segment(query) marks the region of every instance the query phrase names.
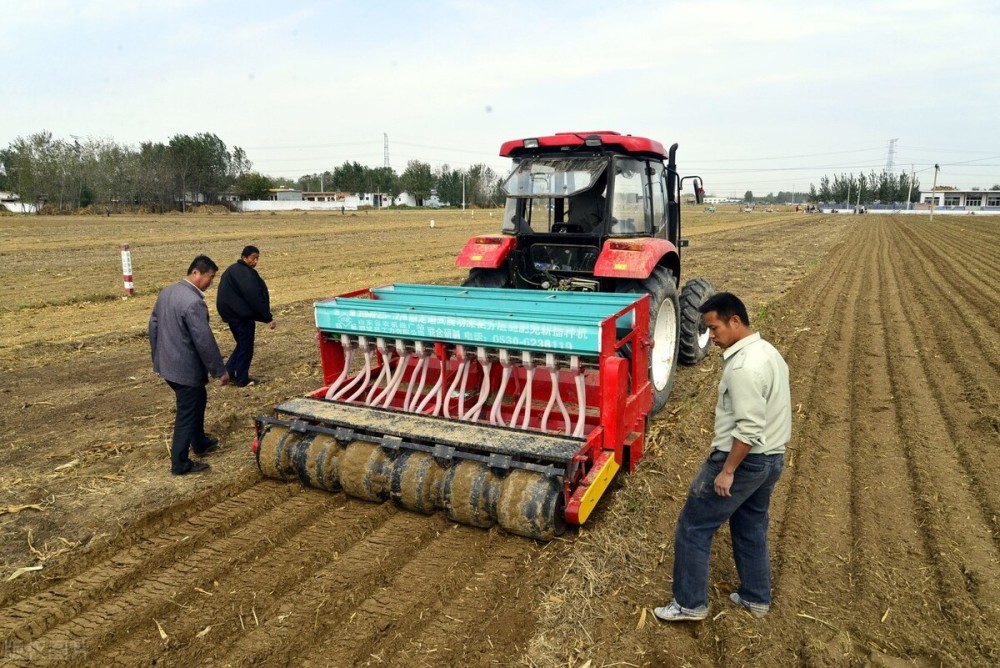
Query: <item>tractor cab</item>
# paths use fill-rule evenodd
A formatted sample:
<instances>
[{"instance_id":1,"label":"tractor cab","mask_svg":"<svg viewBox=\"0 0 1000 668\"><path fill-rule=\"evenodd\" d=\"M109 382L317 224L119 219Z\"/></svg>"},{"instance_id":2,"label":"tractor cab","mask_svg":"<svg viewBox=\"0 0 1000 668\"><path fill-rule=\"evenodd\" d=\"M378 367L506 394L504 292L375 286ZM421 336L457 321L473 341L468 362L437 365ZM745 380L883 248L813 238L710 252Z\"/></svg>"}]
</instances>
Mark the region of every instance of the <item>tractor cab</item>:
<instances>
[{"instance_id":1,"label":"tractor cab","mask_svg":"<svg viewBox=\"0 0 1000 668\"><path fill-rule=\"evenodd\" d=\"M502 145L500 155L513 159L512 172L499 184L507 199L500 236L472 238L456 262L471 269L465 284L470 286L613 292L626 281L647 278L655 265L661 265L679 278L680 234L680 184L675 162L676 143L668 150L655 140L607 131L568 133L510 141ZM700 192L700 184L695 182L696 197Z\"/></svg>"},{"instance_id":2,"label":"tractor cab","mask_svg":"<svg viewBox=\"0 0 1000 668\"><path fill-rule=\"evenodd\" d=\"M579 235L603 238L611 236L651 236L664 222L663 190L660 186L662 163L656 162L648 163L634 158L617 157L546 158L521 159L501 186L507 198L502 231L507 234L524 235ZM645 180L646 172L651 172L655 180L651 183Z\"/></svg>"}]
</instances>

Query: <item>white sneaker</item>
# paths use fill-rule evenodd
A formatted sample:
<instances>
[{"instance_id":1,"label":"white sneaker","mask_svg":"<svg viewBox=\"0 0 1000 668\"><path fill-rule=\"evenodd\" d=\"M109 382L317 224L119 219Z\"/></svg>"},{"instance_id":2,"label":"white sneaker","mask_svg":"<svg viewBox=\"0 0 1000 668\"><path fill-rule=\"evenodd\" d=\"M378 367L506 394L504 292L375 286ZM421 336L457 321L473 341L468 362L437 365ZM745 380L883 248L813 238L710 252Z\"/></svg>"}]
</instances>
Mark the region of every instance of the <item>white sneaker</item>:
<instances>
[{"instance_id":1,"label":"white sneaker","mask_svg":"<svg viewBox=\"0 0 1000 668\"><path fill-rule=\"evenodd\" d=\"M741 598L737 592L730 593L730 600L735 604L750 612L755 618L763 618L769 611L769 604L757 603L753 603Z\"/></svg>"},{"instance_id":2,"label":"white sneaker","mask_svg":"<svg viewBox=\"0 0 1000 668\"><path fill-rule=\"evenodd\" d=\"M708 615L708 610L707 606L701 606L693 609L685 608L679 605L676 600L672 600L668 605L654 609L654 615L659 619L663 621L700 621L705 619Z\"/></svg>"}]
</instances>

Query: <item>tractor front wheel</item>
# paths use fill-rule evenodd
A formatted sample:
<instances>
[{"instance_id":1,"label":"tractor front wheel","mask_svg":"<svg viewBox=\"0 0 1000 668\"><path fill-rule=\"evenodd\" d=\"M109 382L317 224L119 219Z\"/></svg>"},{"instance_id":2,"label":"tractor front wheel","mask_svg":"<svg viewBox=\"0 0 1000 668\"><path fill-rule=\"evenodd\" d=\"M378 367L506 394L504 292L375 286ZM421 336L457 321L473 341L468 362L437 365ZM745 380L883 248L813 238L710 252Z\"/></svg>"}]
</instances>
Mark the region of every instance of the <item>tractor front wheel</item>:
<instances>
[{"instance_id":1,"label":"tractor front wheel","mask_svg":"<svg viewBox=\"0 0 1000 668\"><path fill-rule=\"evenodd\" d=\"M686 365L694 365L701 361L706 355L712 344L709 334L699 307L710 297L716 293L714 286L708 280L701 278L696 278L688 281L683 287L680 297L680 344L679 361Z\"/></svg>"},{"instance_id":2,"label":"tractor front wheel","mask_svg":"<svg viewBox=\"0 0 1000 668\"><path fill-rule=\"evenodd\" d=\"M616 292L641 294L645 293L650 295L650 312L649 335L653 343L649 356L649 376L653 391L653 400L652 413L656 413L666 405L674 382L680 337L680 304L675 281L671 270L661 267L656 267L647 279L640 281L624 281L617 287Z\"/></svg>"}]
</instances>

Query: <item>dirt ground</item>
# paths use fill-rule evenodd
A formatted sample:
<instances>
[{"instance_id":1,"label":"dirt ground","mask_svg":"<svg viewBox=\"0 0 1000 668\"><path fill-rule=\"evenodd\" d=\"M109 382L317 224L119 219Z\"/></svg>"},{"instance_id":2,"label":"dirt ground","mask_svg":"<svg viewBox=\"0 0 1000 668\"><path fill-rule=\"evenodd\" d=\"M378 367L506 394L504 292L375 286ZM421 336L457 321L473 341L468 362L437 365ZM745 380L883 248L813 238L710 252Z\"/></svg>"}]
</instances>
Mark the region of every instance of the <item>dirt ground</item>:
<instances>
[{"instance_id":1,"label":"dirt ground","mask_svg":"<svg viewBox=\"0 0 1000 668\"><path fill-rule=\"evenodd\" d=\"M716 350L701 366L680 369L671 402L652 422L648 454L637 472L613 485L585 527L548 544L452 524L441 515L426 516L259 477L250 450L253 416L322 384L311 311L313 300L392 281L455 284L465 275L453 260L467 237L499 228L498 214L438 211L398 213L0 218L0 665L413 666L993 666L1000 662L1000 423L1000 219L987 217L822 216L797 213L692 212L685 219L684 279L702 276L746 299L754 325L785 354L792 372L795 421L788 467L774 494L771 532L775 595L771 614L759 621L728 604L737 583L726 529L719 533L711 563L711 617L701 624L666 626L650 610L670 599L673 529L690 481L709 445L720 358ZM259 330L254 370L265 382L248 388L210 386L207 425L223 446L207 475L172 477L168 470L174 394L151 371L145 324L159 288L181 278L191 257L204 251L225 268L248 242L262 248L259 269L271 288L278 328ZM119 243L131 242L137 294L123 299ZM228 329L212 317L224 355L232 348Z\"/></svg>"}]
</instances>

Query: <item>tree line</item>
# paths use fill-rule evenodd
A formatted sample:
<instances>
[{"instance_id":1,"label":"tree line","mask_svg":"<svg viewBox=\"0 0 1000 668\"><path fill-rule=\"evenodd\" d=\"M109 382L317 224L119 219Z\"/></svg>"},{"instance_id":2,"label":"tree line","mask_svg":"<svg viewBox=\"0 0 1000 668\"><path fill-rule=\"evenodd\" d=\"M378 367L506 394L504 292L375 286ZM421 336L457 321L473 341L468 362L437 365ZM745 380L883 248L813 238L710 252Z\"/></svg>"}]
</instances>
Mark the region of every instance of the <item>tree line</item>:
<instances>
[{"instance_id":1,"label":"tree line","mask_svg":"<svg viewBox=\"0 0 1000 668\"><path fill-rule=\"evenodd\" d=\"M352 161L320 174L305 175L296 180L271 177L256 171L243 148L229 147L215 133L177 134L167 142L144 142L135 147L108 139L89 138L56 139L51 132L44 131L16 139L0 152L0 190L15 192L24 202L35 203L48 210L65 211L93 206L104 209L143 207L158 211L182 208L191 203L216 203L228 194L244 199L266 199L271 188L289 187L307 191L333 191L357 194L382 193L394 198L405 191L424 203L435 190L441 202L487 206L501 203L500 177L487 165L477 164L464 171L444 166L435 169L421 161L411 160L401 175L390 167L371 168Z\"/></svg>"},{"instance_id":2,"label":"tree line","mask_svg":"<svg viewBox=\"0 0 1000 668\"><path fill-rule=\"evenodd\" d=\"M902 171L898 176L884 170L878 173L873 170L868 174L860 173L856 178L853 173L836 175L832 179L826 175L821 178L818 190L814 184L810 184L809 202L845 202L849 204L884 204L918 202L920 195L920 180Z\"/></svg>"},{"instance_id":3,"label":"tree line","mask_svg":"<svg viewBox=\"0 0 1000 668\"><path fill-rule=\"evenodd\" d=\"M297 188L304 191L334 190L339 192L385 194L394 198L403 192L413 195L418 202L426 202L432 193L436 193L439 201L455 205L463 203L480 207L497 206L505 200L499 187L502 177L486 164L475 164L465 170L454 169L445 164L435 169L429 164L418 160L411 160L404 171L399 175L390 167L371 168L354 161L347 161L330 171L302 176L298 180L276 179L273 185Z\"/></svg>"}]
</instances>

